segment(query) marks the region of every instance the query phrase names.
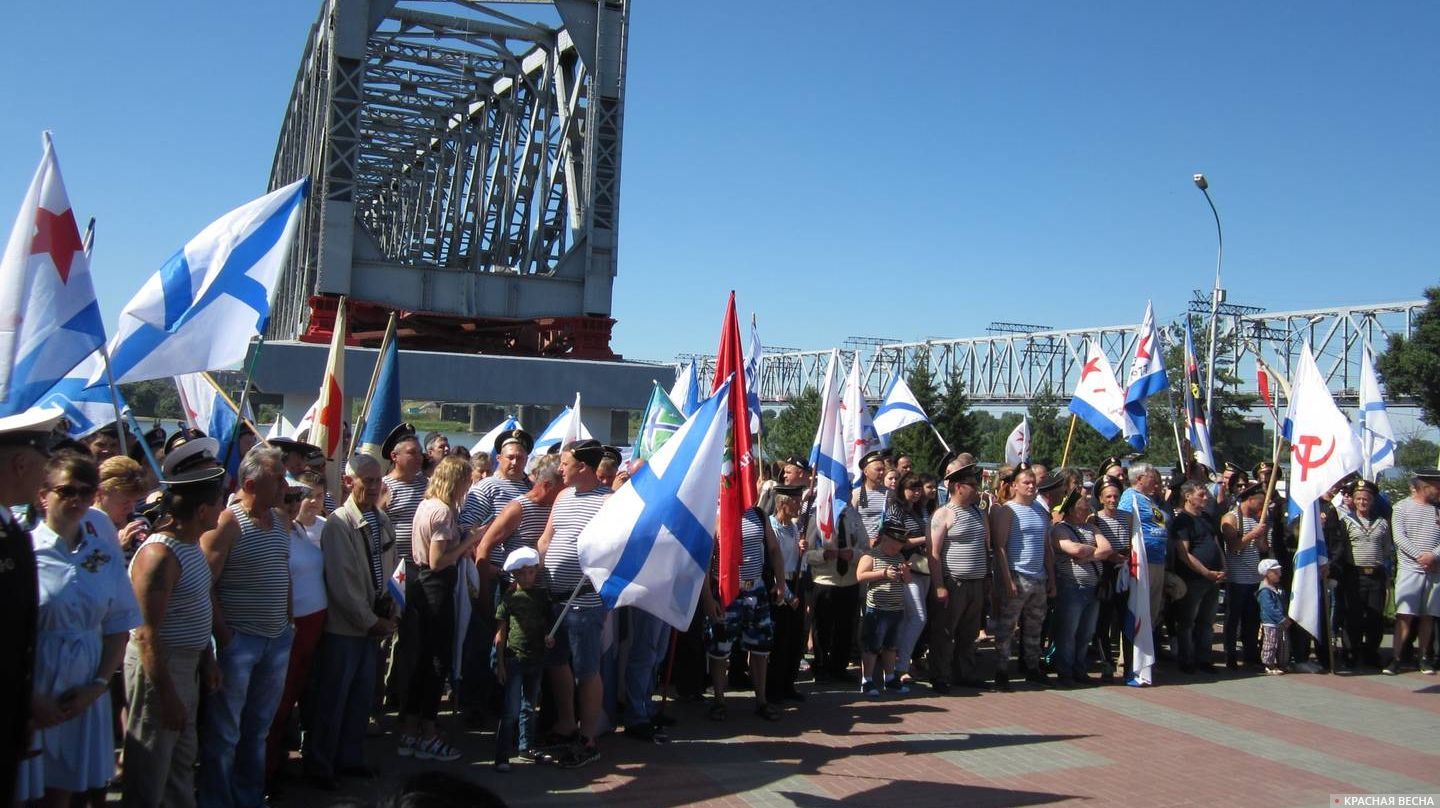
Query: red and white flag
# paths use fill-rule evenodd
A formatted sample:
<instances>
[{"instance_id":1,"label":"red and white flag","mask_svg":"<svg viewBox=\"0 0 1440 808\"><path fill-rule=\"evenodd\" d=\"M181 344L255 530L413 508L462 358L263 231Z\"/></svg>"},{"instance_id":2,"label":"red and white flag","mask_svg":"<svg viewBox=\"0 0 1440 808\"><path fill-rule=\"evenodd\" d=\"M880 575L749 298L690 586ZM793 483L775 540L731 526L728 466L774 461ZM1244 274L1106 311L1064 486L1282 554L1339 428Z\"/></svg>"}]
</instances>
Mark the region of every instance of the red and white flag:
<instances>
[{"instance_id":1,"label":"red and white flag","mask_svg":"<svg viewBox=\"0 0 1440 808\"><path fill-rule=\"evenodd\" d=\"M344 352L348 325L345 298L341 297L337 310L329 355L316 406L316 413L309 437L309 442L320 448L326 459L326 473L329 491L341 491L341 476L345 459L342 445L345 419L348 412L348 401L344 394ZM337 495L336 500L342 500L343 496Z\"/></svg>"}]
</instances>

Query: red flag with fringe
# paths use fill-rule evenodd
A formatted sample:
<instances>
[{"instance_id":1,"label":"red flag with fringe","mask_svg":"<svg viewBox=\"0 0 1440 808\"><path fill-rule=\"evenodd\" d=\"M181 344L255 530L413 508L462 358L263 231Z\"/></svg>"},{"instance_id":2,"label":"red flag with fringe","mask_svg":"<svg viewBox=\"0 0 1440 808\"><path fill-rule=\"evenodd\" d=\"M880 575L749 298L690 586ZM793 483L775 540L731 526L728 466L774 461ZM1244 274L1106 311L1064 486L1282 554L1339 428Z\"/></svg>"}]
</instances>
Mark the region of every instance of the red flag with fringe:
<instances>
[{"instance_id":1,"label":"red flag with fringe","mask_svg":"<svg viewBox=\"0 0 1440 808\"><path fill-rule=\"evenodd\" d=\"M722 386L727 378L734 376L729 392L730 427L727 434L720 489L717 540L719 593L721 604L727 606L738 596L740 588L739 571L742 540L741 535L743 514L756 503L756 467L753 461L743 353L733 290L730 295L717 354L712 394Z\"/></svg>"}]
</instances>

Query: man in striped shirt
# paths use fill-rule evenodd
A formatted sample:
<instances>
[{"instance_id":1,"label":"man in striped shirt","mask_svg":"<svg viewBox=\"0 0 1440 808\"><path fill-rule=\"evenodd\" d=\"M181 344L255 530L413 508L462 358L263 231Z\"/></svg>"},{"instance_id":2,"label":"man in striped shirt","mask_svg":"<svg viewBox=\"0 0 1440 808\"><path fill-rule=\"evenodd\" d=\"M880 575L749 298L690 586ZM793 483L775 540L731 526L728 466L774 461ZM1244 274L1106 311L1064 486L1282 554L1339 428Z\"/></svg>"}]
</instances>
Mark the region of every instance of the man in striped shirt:
<instances>
[{"instance_id":1,"label":"man in striped shirt","mask_svg":"<svg viewBox=\"0 0 1440 808\"><path fill-rule=\"evenodd\" d=\"M283 690L293 638L290 609L289 528L277 508L282 502L286 488L281 451L259 446L244 456L237 473L238 488L234 503L220 515L216 528L202 535L200 543L211 569L214 633L222 686L206 704L201 747L202 759L199 799L200 806L249 806L263 803L266 737Z\"/></svg>"},{"instance_id":2,"label":"man in striped shirt","mask_svg":"<svg viewBox=\"0 0 1440 808\"><path fill-rule=\"evenodd\" d=\"M478 549L475 559L481 584L478 602L472 611L462 659L462 686L459 696L468 725L476 726L494 684L493 673L489 662L490 640L495 635L494 616L496 586L508 549L504 543L495 542ZM496 463L495 473L471 486L459 511L458 522L462 531L485 531L511 502L530 491L532 484L524 471L534 440L527 431L518 428L502 432L494 441L492 454Z\"/></svg>"},{"instance_id":3,"label":"man in striped shirt","mask_svg":"<svg viewBox=\"0 0 1440 808\"><path fill-rule=\"evenodd\" d=\"M580 567L577 539L602 506L611 490L601 485L595 472L604 456L603 446L594 439L572 441L561 453L560 471L566 489L557 497L537 547L547 572L560 629L547 662L547 677L552 688L557 710L556 731L562 733L575 732L573 746L556 761L563 767L576 768L600 759L596 743L602 717L603 685L600 674L601 641L607 609ZM577 688L579 697L579 720L577 725L573 706Z\"/></svg>"},{"instance_id":4,"label":"man in striped shirt","mask_svg":"<svg viewBox=\"0 0 1440 808\"><path fill-rule=\"evenodd\" d=\"M1435 660L1428 658L1434 619L1440 616L1440 469L1423 469L1416 473L1410 484L1411 496L1393 507L1391 528L1397 552L1398 569L1395 584L1396 625L1394 635L1394 657L1384 672L1390 675L1398 674L1403 649L1412 632L1416 634L1420 671L1428 675L1436 674Z\"/></svg>"},{"instance_id":5,"label":"man in striped shirt","mask_svg":"<svg viewBox=\"0 0 1440 808\"><path fill-rule=\"evenodd\" d=\"M415 513L424 496L429 481L422 472L423 459L414 427L403 422L388 436L382 448L382 453L392 461L392 469L383 479L387 500L382 508L394 527L396 559L404 562L406 579L418 579L419 571L412 561L411 542ZM417 661L418 645L416 638L421 628L417 610L406 608L391 653L390 667L386 681L386 692L392 704L403 708L403 698L409 691L409 683Z\"/></svg>"},{"instance_id":6,"label":"man in striped shirt","mask_svg":"<svg viewBox=\"0 0 1440 808\"><path fill-rule=\"evenodd\" d=\"M875 543L884 519L889 490L883 483L886 472L886 461L890 455L888 450L874 450L863 456L858 465L864 481L852 496L852 504L859 514L865 527L867 539L867 549Z\"/></svg>"},{"instance_id":7,"label":"man in striped shirt","mask_svg":"<svg viewBox=\"0 0 1440 808\"><path fill-rule=\"evenodd\" d=\"M949 500L931 517L929 549L936 607L932 611L932 685L937 692L948 693L952 682L969 687L982 687L985 681L977 672L975 645L981 625L985 601L985 580L989 572L990 538L985 514L978 507L981 472L973 456L962 452L943 469Z\"/></svg>"}]
</instances>

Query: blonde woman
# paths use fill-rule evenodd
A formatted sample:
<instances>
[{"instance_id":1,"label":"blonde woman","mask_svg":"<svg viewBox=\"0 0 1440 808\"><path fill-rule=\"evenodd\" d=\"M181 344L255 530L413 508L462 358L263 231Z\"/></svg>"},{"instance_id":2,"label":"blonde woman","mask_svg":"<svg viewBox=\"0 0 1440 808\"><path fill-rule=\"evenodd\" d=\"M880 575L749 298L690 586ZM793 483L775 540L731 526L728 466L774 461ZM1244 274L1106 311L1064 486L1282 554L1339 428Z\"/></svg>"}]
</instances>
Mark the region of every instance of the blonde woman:
<instances>
[{"instance_id":1,"label":"blonde woman","mask_svg":"<svg viewBox=\"0 0 1440 808\"><path fill-rule=\"evenodd\" d=\"M97 518L97 530L115 534L128 562L148 536L152 525L147 520L135 514L136 506L148 491L142 465L126 456L114 456L99 465L100 483L91 513Z\"/></svg>"},{"instance_id":2,"label":"blonde woman","mask_svg":"<svg viewBox=\"0 0 1440 808\"><path fill-rule=\"evenodd\" d=\"M470 551L482 536L475 530L467 537L458 528L458 510L470 485L471 468L467 460L449 455L438 462L430 477L424 499L417 508L413 525L411 553L418 571L416 580L406 582L406 608L417 611L418 640L417 662L403 710L399 754L426 760L452 761L460 757L460 751L446 742L437 732L436 721L443 685L452 669L454 638L454 593L456 586L456 562Z\"/></svg>"}]
</instances>

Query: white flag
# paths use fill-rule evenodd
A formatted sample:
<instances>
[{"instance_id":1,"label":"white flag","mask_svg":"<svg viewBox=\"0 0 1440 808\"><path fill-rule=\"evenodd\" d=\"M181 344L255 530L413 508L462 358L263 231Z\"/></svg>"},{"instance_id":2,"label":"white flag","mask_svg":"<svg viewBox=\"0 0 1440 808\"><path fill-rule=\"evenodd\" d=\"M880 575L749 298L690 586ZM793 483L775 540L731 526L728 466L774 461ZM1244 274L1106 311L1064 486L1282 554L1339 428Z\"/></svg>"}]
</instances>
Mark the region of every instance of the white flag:
<instances>
[{"instance_id":1,"label":"white flag","mask_svg":"<svg viewBox=\"0 0 1440 808\"><path fill-rule=\"evenodd\" d=\"M901 373L897 372L892 379L881 404L874 415L873 426L880 435L887 435L909 425L929 421L928 417L906 382Z\"/></svg>"},{"instance_id":2,"label":"white flag","mask_svg":"<svg viewBox=\"0 0 1440 808\"><path fill-rule=\"evenodd\" d=\"M536 439L527 464L527 472L531 470L540 457L550 452L551 447L557 446L561 448L573 441L581 439L588 439L593 437L581 420L581 395L577 392L574 407L566 407L545 429Z\"/></svg>"},{"instance_id":3,"label":"white flag","mask_svg":"<svg viewBox=\"0 0 1440 808\"><path fill-rule=\"evenodd\" d=\"M1320 576L1320 565L1326 561L1325 545L1321 536L1321 524L1319 503L1317 499L1302 507L1296 539L1291 597L1288 612L1289 617L1317 639L1322 636L1322 580Z\"/></svg>"},{"instance_id":4,"label":"white flag","mask_svg":"<svg viewBox=\"0 0 1440 808\"><path fill-rule=\"evenodd\" d=\"M122 310L118 328L108 347L116 384L239 366L246 356L251 338L262 332L270 311L270 300L295 235L309 180L294 182L226 214L191 239L156 272Z\"/></svg>"},{"instance_id":5,"label":"white flag","mask_svg":"<svg viewBox=\"0 0 1440 808\"><path fill-rule=\"evenodd\" d=\"M1128 565L1121 567L1116 590L1126 591L1124 633L1131 643L1133 665L1130 673L1137 685L1152 685L1152 668L1156 660L1153 639L1153 628L1150 609L1150 583L1147 558L1142 527L1137 513L1127 513L1130 523L1131 554ZM1161 581L1154 585L1164 585Z\"/></svg>"},{"instance_id":6,"label":"white flag","mask_svg":"<svg viewBox=\"0 0 1440 808\"><path fill-rule=\"evenodd\" d=\"M1360 432L1364 461L1363 478L1373 481L1378 473L1395 465L1396 440L1391 426L1383 395L1375 373L1370 351L1367 346L1363 351L1359 393L1360 417L1361 421Z\"/></svg>"},{"instance_id":7,"label":"white flag","mask_svg":"<svg viewBox=\"0 0 1440 808\"><path fill-rule=\"evenodd\" d=\"M1297 369L1291 385L1291 398L1284 426L1284 435L1292 443L1288 494L1294 506L1303 509L1346 475L1360 470L1362 466L1362 453L1359 441L1346 418L1335 404L1309 348L1306 344L1301 351Z\"/></svg>"},{"instance_id":8,"label":"white flag","mask_svg":"<svg viewBox=\"0 0 1440 808\"><path fill-rule=\"evenodd\" d=\"M1013 466L1028 461L1030 456L1031 437L1027 416L1022 416L1022 421L1015 427L1007 438L1005 445L1005 462Z\"/></svg>"},{"instance_id":9,"label":"white flag","mask_svg":"<svg viewBox=\"0 0 1440 808\"><path fill-rule=\"evenodd\" d=\"M719 488L729 420L728 407L731 381L727 380L662 447L631 476L630 482L611 495L578 537L577 546L581 567L608 608L632 605L682 630L689 627L710 562L716 529L716 492Z\"/></svg>"},{"instance_id":10,"label":"white flag","mask_svg":"<svg viewBox=\"0 0 1440 808\"><path fill-rule=\"evenodd\" d=\"M849 501L852 477L846 464L846 449L840 424L842 411L842 395L839 380L839 352L833 349L820 391L821 402L817 432L811 450L810 463L815 475L815 512L816 526L823 541L831 541L840 514Z\"/></svg>"},{"instance_id":11,"label":"white flag","mask_svg":"<svg viewBox=\"0 0 1440 808\"><path fill-rule=\"evenodd\" d=\"M852 487L857 488L864 482L858 468L859 461L868 453L882 446L880 437L874 426L868 405L865 400L861 381L860 360L857 352L849 375L846 380L841 407L841 430L846 450L845 460L847 471L853 473Z\"/></svg>"},{"instance_id":12,"label":"white flag","mask_svg":"<svg viewBox=\"0 0 1440 808\"><path fill-rule=\"evenodd\" d=\"M1089 340L1087 358L1068 409L1108 439L1112 439L1122 431L1125 421L1124 413L1125 393L1118 383L1110 363L1096 340Z\"/></svg>"}]
</instances>

